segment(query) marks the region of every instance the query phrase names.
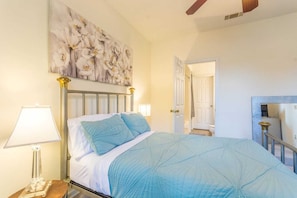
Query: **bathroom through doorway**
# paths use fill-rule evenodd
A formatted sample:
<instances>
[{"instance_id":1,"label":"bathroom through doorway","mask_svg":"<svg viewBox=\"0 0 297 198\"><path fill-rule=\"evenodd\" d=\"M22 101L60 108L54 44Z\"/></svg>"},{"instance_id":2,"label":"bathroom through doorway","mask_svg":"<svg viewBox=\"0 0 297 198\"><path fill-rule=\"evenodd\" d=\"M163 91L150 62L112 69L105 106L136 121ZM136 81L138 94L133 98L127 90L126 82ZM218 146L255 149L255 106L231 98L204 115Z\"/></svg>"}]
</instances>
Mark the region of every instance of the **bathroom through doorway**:
<instances>
[{"instance_id":1,"label":"bathroom through doorway","mask_svg":"<svg viewBox=\"0 0 297 198\"><path fill-rule=\"evenodd\" d=\"M207 62L200 62L192 64L187 64L187 71L186 76L190 81L186 84L188 92L186 92L188 100L188 105L189 109L188 114L188 121L185 122L189 125L188 127L190 131L197 130L209 130L214 136L215 130L215 83L216 65L216 61L211 61Z\"/></svg>"}]
</instances>

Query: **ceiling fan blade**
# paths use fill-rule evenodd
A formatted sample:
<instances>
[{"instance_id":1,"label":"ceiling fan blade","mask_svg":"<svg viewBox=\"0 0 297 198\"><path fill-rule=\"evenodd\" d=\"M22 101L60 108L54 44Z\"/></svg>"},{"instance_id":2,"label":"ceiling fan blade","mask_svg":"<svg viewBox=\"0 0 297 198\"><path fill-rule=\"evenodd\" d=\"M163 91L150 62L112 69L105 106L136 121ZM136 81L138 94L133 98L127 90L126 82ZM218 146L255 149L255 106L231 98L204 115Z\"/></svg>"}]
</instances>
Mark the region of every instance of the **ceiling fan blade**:
<instances>
[{"instance_id":1,"label":"ceiling fan blade","mask_svg":"<svg viewBox=\"0 0 297 198\"><path fill-rule=\"evenodd\" d=\"M187 15L191 15L195 13L207 0L197 0L186 12Z\"/></svg>"},{"instance_id":2,"label":"ceiling fan blade","mask_svg":"<svg viewBox=\"0 0 297 198\"><path fill-rule=\"evenodd\" d=\"M242 0L243 12L244 13L251 11L257 7L258 7L258 0Z\"/></svg>"}]
</instances>

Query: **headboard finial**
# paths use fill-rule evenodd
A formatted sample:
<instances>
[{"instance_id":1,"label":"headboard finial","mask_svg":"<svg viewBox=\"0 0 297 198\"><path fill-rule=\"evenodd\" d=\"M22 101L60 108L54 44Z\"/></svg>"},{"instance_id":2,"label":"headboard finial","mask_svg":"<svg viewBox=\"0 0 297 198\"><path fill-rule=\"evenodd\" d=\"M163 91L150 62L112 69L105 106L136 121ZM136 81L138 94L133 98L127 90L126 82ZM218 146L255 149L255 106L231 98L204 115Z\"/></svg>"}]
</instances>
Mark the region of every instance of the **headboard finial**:
<instances>
[{"instance_id":1,"label":"headboard finial","mask_svg":"<svg viewBox=\"0 0 297 198\"><path fill-rule=\"evenodd\" d=\"M129 88L130 94L133 94L135 90L135 88L131 87Z\"/></svg>"},{"instance_id":2,"label":"headboard finial","mask_svg":"<svg viewBox=\"0 0 297 198\"><path fill-rule=\"evenodd\" d=\"M60 85L61 88L66 87L64 88L68 88L68 84L71 80L67 77L61 76L63 77L60 77L56 80L59 81Z\"/></svg>"}]
</instances>

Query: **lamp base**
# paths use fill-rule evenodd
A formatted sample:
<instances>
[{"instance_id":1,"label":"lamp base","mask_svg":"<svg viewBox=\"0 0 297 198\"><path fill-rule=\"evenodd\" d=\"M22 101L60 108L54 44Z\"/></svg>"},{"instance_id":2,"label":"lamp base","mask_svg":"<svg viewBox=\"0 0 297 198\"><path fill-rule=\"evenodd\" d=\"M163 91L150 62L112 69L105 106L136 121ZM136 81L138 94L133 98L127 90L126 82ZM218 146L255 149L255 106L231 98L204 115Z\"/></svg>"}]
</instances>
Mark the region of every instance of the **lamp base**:
<instances>
[{"instance_id":1,"label":"lamp base","mask_svg":"<svg viewBox=\"0 0 297 198\"><path fill-rule=\"evenodd\" d=\"M42 189L38 190L32 192L31 189L32 188L31 184L26 187L23 191L18 198L31 198L36 196L40 196L45 197L50 186L51 186L52 182L53 181L45 181L45 183Z\"/></svg>"}]
</instances>

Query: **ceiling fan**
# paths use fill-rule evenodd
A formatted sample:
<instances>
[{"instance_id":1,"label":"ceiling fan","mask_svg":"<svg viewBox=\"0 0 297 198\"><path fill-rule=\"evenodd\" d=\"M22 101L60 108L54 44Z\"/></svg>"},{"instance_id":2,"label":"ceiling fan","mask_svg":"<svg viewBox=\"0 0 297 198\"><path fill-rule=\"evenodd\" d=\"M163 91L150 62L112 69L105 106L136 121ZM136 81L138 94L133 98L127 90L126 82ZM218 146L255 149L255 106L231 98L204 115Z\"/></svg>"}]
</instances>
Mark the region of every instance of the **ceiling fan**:
<instances>
[{"instance_id":1,"label":"ceiling fan","mask_svg":"<svg viewBox=\"0 0 297 198\"><path fill-rule=\"evenodd\" d=\"M251 11L257 7L258 7L258 0L242 0L242 4L243 10L244 11L237 13L225 16L225 19L229 19L234 18L240 16L244 13ZM196 0L196 1L186 12L187 15L191 15L195 13L207 0Z\"/></svg>"}]
</instances>

